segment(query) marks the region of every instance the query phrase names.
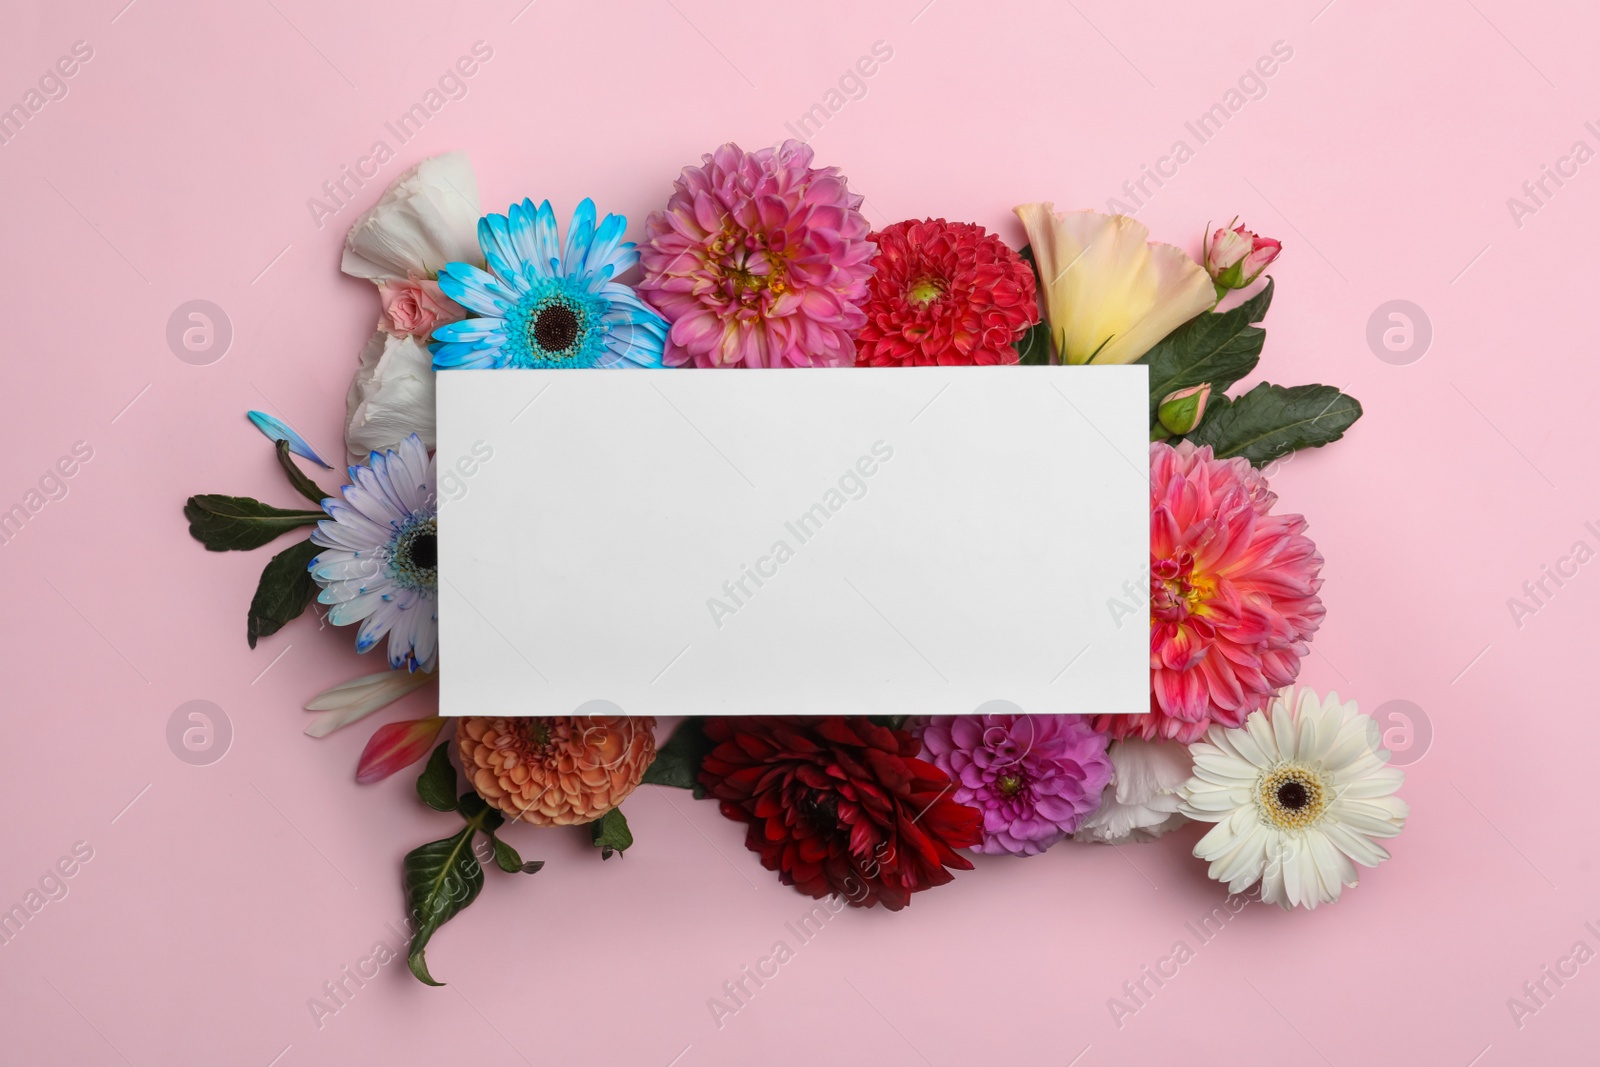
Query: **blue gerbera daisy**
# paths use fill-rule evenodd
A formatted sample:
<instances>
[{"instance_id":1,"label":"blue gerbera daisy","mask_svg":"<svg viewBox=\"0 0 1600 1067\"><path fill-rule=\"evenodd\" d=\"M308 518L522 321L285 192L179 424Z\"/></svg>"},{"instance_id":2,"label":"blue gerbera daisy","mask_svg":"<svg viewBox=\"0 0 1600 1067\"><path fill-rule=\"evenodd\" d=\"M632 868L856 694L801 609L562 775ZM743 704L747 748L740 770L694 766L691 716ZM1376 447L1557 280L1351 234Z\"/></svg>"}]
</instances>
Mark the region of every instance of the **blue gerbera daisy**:
<instances>
[{"instance_id":1,"label":"blue gerbera daisy","mask_svg":"<svg viewBox=\"0 0 1600 1067\"><path fill-rule=\"evenodd\" d=\"M660 367L668 326L662 318L616 277L635 265L639 257L632 242L622 241L627 219L613 214L597 224L593 200L585 199L576 210L563 247L559 243L555 217L548 200L537 207L526 199L511 206L507 216L488 214L478 221L479 241L491 273L467 263L449 262L437 280L444 294L478 315L434 330L434 368L578 368L626 366Z\"/></svg>"}]
</instances>

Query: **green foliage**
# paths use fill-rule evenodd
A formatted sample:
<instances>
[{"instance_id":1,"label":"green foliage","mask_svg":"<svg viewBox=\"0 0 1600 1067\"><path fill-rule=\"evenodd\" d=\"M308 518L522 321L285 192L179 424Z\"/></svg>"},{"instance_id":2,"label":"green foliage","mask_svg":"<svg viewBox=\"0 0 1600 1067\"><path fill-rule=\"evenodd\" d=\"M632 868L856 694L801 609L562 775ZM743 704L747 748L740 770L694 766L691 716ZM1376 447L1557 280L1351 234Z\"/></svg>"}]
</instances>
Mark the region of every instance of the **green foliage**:
<instances>
[{"instance_id":1,"label":"green foliage","mask_svg":"<svg viewBox=\"0 0 1600 1067\"><path fill-rule=\"evenodd\" d=\"M258 638L276 633L288 622L301 615L316 593L317 587L307 568L321 550L308 539L273 556L264 569L249 608L247 626L247 640L252 650L256 645Z\"/></svg>"},{"instance_id":2,"label":"green foliage","mask_svg":"<svg viewBox=\"0 0 1600 1067\"><path fill-rule=\"evenodd\" d=\"M644 783L690 789L696 798L702 798L705 792L698 779L701 761L713 746L703 732L703 717L687 717L680 723L666 743L658 751L655 759L647 769L642 779Z\"/></svg>"},{"instance_id":3,"label":"green foliage","mask_svg":"<svg viewBox=\"0 0 1600 1067\"><path fill-rule=\"evenodd\" d=\"M1249 374L1256 367L1265 339L1265 331L1254 324L1264 319L1272 299L1275 284L1269 279L1267 285L1253 297L1228 312L1202 314L1179 327L1160 341L1138 361L1149 365L1150 414L1151 428L1157 424L1156 413L1162 399L1180 389L1209 382L1213 385L1212 403L1216 401L1226 389Z\"/></svg>"},{"instance_id":4,"label":"green foliage","mask_svg":"<svg viewBox=\"0 0 1600 1067\"><path fill-rule=\"evenodd\" d=\"M1236 399L1214 396L1202 424L1186 437L1196 445L1210 445L1218 458L1242 456L1258 467L1299 449L1322 446L1338 439L1363 414L1359 402L1331 386L1313 384L1287 387L1262 383Z\"/></svg>"},{"instance_id":5,"label":"green foliage","mask_svg":"<svg viewBox=\"0 0 1600 1067\"><path fill-rule=\"evenodd\" d=\"M278 509L251 498L213 494L202 494L189 497L183 512L190 524L189 533L210 551L249 550L263 546L289 530L316 523L327 517L326 512Z\"/></svg>"},{"instance_id":6,"label":"green foliage","mask_svg":"<svg viewBox=\"0 0 1600 1067\"><path fill-rule=\"evenodd\" d=\"M594 821L590 825L593 844L602 850L602 860L609 859L614 852L621 853L633 844L634 840L625 818L619 808L613 808L598 820Z\"/></svg>"}]
</instances>

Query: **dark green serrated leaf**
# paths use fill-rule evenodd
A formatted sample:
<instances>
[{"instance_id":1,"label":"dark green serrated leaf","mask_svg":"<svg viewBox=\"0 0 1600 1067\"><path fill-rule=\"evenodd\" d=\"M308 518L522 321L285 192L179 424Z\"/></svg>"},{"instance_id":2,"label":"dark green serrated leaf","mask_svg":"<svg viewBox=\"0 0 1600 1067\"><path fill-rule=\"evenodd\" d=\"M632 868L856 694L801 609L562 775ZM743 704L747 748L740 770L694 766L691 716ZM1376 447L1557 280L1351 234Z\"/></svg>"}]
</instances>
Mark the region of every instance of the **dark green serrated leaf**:
<instances>
[{"instance_id":1,"label":"dark green serrated leaf","mask_svg":"<svg viewBox=\"0 0 1600 1067\"><path fill-rule=\"evenodd\" d=\"M1019 365L1048 365L1051 361L1051 334L1049 325L1042 314L1040 321L1025 332L1013 345L1019 355ZM1019 252L1020 257L1027 263L1034 274L1036 282L1036 300L1041 298L1045 288L1039 278L1037 264L1030 245L1025 245Z\"/></svg>"},{"instance_id":2,"label":"dark green serrated leaf","mask_svg":"<svg viewBox=\"0 0 1600 1067\"><path fill-rule=\"evenodd\" d=\"M439 745L432 753L416 784L417 792L425 804L438 811L453 811L458 807L456 773L449 759L450 741Z\"/></svg>"},{"instance_id":3,"label":"dark green serrated leaf","mask_svg":"<svg viewBox=\"0 0 1600 1067\"><path fill-rule=\"evenodd\" d=\"M647 783L689 789L697 799L704 796L704 790L698 779L701 761L714 746L705 736L703 729L703 717L687 717L680 723L666 743L659 748L655 759L647 769L641 781Z\"/></svg>"},{"instance_id":4,"label":"dark green serrated leaf","mask_svg":"<svg viewBox=\"0 0 1600 1067\"><path fill-rule=\"evenodd\" d=\"M1250 373L1258 363L1266 332L1254 324L1264 319L1272 299L1275 283L1269 278L1266 286L1253 297L1228 312L1202 314L1180 326L1160 341L1137 362L1149 365L1150 413L1151 426L1155 426L1157 409L1164 396L1181 389L1210 382L1213 387L1212 402L1230 386Z\"/></svg>"},{"instance_id":5,"label":"dark green serrated leaf","mask_svg":"<svg viewBox=\"0 0 1600 1067\"><path fill-rule=\"evenodd\" d=\"M326 512L278 509L251 498L212 494L199 494L189 498L184 508L191 535L212 551L245 550L261 547L288 531L318 522L327 517Z\"/></svg>"},{"instance_id":6,"label":"dark green serrated leaf","mask_svg":"<svg viewBox=\"0 0 1600 1067\"><path fill-rule=\"evenodd\" d=\"M1218 458L1241 456L1258 467L1303 448L1319 447L1337 439L1363 414L1359 402L1331 386L1317 384L1286 387L1262 383L1243 395L1218 406L1215 396L1200 426L1185 438L1197 445L1210 445Z\"/></svg>"},{"instance_id":7,"label":"dark green serrated leaf","mask_svg":"<svg viewBox=\"0 0 1600 1067\"><path fill-rule=\"evenodd\" d=\"M425 948L434 933L447 921L473 902L483 887L483 870L472 852L471 843L482 822L478 820L469 820L468 825L453 837L425 844L407 854L403 864L403 884L407 906L417 927L408 952L408 965L413 975L426 984L434 986L443 985L431 976L426 966Z\"/></svg>"},{"instance_id":8,"label":"dark green serrated leaf","mask_svg":"<svg viewBox=\"0 0 1600 1067\"><path fill-rule=\"evenodd\" d=\"M490 837L493 843L496 863L504 872L531 874L536 873L545 865L543 860L524 862L513 847L491 833Z\"/></svg>"},{"instance_id":9,"label":"dark green serrated leaf","mask_svg":"<svg viewBox=\"0 0 1600 1067\"><path fill-rule=\"evenodd\" d=\"M249 609L247 625L247 638L250 648L255 648L258 637L271 635L302 613L316 593L317 586L306 568L321 549L308 540L284 550L271 558L263 571Z\"/></svg>"},{"instance_id":10,"label":"dark green serrated leaf","mask_svg":"<svg viewBox=\"0 0 1600 1067\"><path fill-rule=\"evenodd\" d=\"M622 853L635 842L621 808L613 808L600 819L590 823L593 844L602 850L602 860L609 859L614 852Z\"/></svg>"},{"instance_id":11,"label":"dark green serrated leaf","mask_svg":"<svg viewBox=\"0 0 1600 1067\"><path fill-rule=\"evenodd\" d=\"M277 459L291 486L299 493L312 502L320 506L324 498L330 496L299 469L291 456L289 443L285 440L277 440L276 445Z\"/></svg>"}]
</instances>

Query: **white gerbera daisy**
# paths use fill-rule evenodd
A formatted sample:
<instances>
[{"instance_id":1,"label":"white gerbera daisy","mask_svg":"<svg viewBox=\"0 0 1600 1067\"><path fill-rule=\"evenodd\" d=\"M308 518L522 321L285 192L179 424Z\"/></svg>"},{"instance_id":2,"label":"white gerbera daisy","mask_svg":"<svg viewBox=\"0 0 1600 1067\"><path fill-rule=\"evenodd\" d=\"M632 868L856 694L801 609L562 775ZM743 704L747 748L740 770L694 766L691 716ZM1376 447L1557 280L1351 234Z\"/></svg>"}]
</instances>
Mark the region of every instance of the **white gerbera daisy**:
<instances>
[{"instance_id":1,"label":"white gerbera daisy","mask_svg":"<svg viewBox=\"0 0 1600 1067\"><path fill-rule=\"evenodd\" d=\"M1325 700L1308 690L1281 690L1265 712L1250 713L1242 729L1211 728L1206 739L1189 746L1195 762L1194 775L1184 787L1182 811L1193 819L1217 824L1195 845L1194 855L1210 862L1209 875L1237 893L1260 881L1262 901L1309 908L1338 900L1342 886L1355 886L1359 880L1353 861L1372 868L1390 856L1374 839L1398 836L1410 809L1394 794L1404 781L1403 771L1390 767L1374 721L1331 692Z\"/></svg>"},{"instance_id":2,"label":"white gerbera daisy","mask_svg":"<svg viewBox=\"0 0 1600 1067\"><path fill-rule=\"evenodd\" d=\"M312 576L322 587L318 602L329 605L328 620L337 626L361 622L357 635L357 652L368 652L385 634L389 635L388 658L391 668L430 671L437 667L437 503L434 491L435 462L415 433L385 453L372 452L368 465L348 468L354 484L342 487L342 500L330 498L322 503L331 519L320 521L310 540L326 549L308 564Z\"/></svg>"}]
</instances>

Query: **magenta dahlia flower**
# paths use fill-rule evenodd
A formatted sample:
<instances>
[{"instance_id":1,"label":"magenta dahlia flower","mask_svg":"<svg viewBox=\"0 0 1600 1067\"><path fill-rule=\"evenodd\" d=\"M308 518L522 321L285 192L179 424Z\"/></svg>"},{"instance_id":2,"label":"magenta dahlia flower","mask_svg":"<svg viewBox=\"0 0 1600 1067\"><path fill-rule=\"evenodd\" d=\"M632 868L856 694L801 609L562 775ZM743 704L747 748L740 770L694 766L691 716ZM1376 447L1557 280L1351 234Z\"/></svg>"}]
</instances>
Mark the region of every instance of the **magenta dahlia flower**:
<instances>
[{"instance_id":1,"label":"magenta dahlia flower","mask_svg":"<svg viewBox=\"0 0 1600 1067\"><path fill-rule=\"evenodd\" d=\"M1263 709L1274 692L1292 683L1325 611L1318 595L1322 558L1307 535L1303 516L1269 514L1277 496L1268 491L1266 479L1242 458L1215 460L1211 449L1182 442L1175 448L1164 443L1151 443L1151 711L1146 715L1097 717L1095 727L1119 738L1173 739L1189 744L1202 738L1211 724L1239 728L1250 713Z\"/></svg>"},{"instance_id":2,"label":"magenta dahlia flower","mask_svg":"<svg viewBox=\"0 0 1600 1067\"><path fill-rule=\"evenodd\" d=\"M921 741L932 762L958 783L951 799L981 811L983 838L974 851L990 854L1036 855L1076 830L1080 822L1095 811L1112 774L1107 735L1096 732L1087 718L1071 715L975 714L927 720L920 728Z\"/></svg>"},{"instance_id":3,"label":"magenta dahlia flower","mask_svg":"<svg viewBox=\"0 0 1600 1067\"><path fill-rule=\"evenodd\" d=\"M812 168L812 149L792 139L778 148L747 152L730 143L703 157L703 166L684 168L665 210L651 213L646 224L647 241L639 250L645 276L638 289L671 325L663 361L670 366L728 367L847 366L854 362L854 334L867 321L862 309L876 247L869 239L870 227L859 210L863 197L851 193L837 168Z\"/></svg>"}]
</instances>

